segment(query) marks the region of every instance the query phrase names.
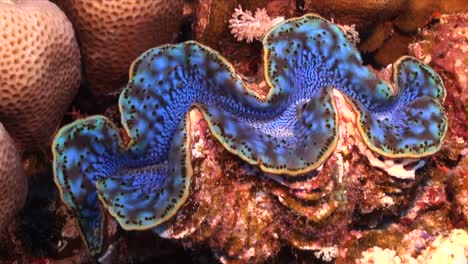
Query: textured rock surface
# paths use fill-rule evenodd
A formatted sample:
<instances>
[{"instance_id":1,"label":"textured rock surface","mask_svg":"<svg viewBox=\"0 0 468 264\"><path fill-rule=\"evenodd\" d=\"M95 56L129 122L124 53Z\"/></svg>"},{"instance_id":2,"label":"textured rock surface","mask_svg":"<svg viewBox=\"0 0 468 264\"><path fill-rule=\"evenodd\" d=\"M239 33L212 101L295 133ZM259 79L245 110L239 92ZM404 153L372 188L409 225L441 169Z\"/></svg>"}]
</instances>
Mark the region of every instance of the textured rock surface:
<instances>
[{"instance_id":1,"label":"textured rock surface","mask_svg":"<svg viewBox=\"0 0 468 264\"><path fill-rule=\"evenodd\" d=\"M401 14L395 19L394 24L397 28L404 32L415 32L420 28L426 25L430 19L433 13L440 10L440 2L445 2L438 0L409 0L406 5Z\"/></svg>"},{"instance_id":2,"label":"textured rock surface","mask_svg":"<svg viewBox=\"0 0 468 264\"><path fill-rule=\"evenodd\" d=\"M460 12L468 12L468 2L461 0L408 0L402 12L393 22L396 27L401 31L406 32L414 32L428 24L433 17L438 13L447 14L452 14Z\"/></svg>"},{"instance_id":3,"label":"textured rock surface","mask_svg":"<svg viewBox=\"0 0 468 264\"><path fill-rule=\"evenodd\" d=\"M23 170L20 157L12 139L0 122L0 209L2 213L0 215L0 232L3 231L23 205L27 195L27 180L23 173Z\"/></svg>"},{"instance_id":4,"label":"textured rock surface","mask_svg":"<svg viewBox=\"0 0 468 264\"><path fill-rule=\"evenodd\" d=\"M126 82L128 75L128 69L133 60L142 52L152 47L162 44L173 42L179 33L179 29L182 18L183 0L167 1L133 1L121 0L99 1L77 0L53 0L63 8L74 24L79 39L84 60L86 75L91 91L96 94L108 93L119 89L122 84Z\"/></svg>"},{"instance_id":5,"label":"textured rock surface","mask_svg":"<svg viewBox=\"0 0 468 264\"><path fill-rule=\"evenodd\" d=\"M455 208L458 214L460 214L466 224L468 225L468 158L467 154L468 150L468 147L465 147L464 151L464 155L459 163L459 165L451 170L448 174L450 180L449 183L450 190L452 194L455 201Z\"/></svg>"},{"instance_id":6,"label":"textured rock surface","mask_svg":"<svg viewBox=\"0 0 468 264\"><path fill-rule=\"evenodd\" d=\"M72 26L63 12L50 1L21 1L17 4L0 1L0 16L2 23L0 30L1 40L0 51L0 119L13 138L29 150L36 146L46 147L50 143L53 134L61 122L63 115L77 91L80 83L80 55Z\"/></svg>"},{"instance_id":7,"label":"textured rock surface","mask_svg":"<svg viewBox=\"0 0 468 264\"><path fill-rule=\"evenodd\" d=\"M289 244L296 248L315 251L338 244L342 235L346 231L353 206L354 194L344 195L346 189L355 187L355 178L347 176L345 182L338 183L338 162L335 157L330 160L318 175L307 177L299 182L290 182L284 181L282 185L267 177L254 168L245 164L227 151L223 147L209 132L207 123L202 117L200 112L195 110L190 113L192 145L191 149L195 171L188 200L173 219L154 230L160 237L175 239L186 247L195 248L201 245L208 245L216 257L223 261L260 262L277 255L281 248ZM298 189L292 190L284 185L288 184Z\"/></svg>"},{"instance_id":8,"label":"textured rock surface","mask_svg":"<svg viewBox=\"0 0 468 264\"><path fill-rule=\"evenodd\" d=\"M455 134L462 137L468 137L468 131L466 128L468 125L468 14L453 14L440 16L440 23L430 28L422 30L419 35L420 39L409 46L409 50L410 54L439 70L444 78L446 88L449 92L447 98L447 102L450 107L449 115L453 115L453 121L449 129Z\"/></svg>"}]
</instances>

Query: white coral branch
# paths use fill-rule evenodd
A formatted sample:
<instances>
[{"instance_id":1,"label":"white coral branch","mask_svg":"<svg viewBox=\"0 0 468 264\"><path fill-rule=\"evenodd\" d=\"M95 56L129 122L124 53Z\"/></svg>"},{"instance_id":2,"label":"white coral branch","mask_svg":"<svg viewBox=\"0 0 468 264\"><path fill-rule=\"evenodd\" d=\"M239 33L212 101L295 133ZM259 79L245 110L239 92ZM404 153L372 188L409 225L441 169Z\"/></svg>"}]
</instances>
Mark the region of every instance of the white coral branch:
<instances>
[{"instance_id":1,"label":"white coral branch","mask_svg":"<svg viewBox=\"0 0 468 264\"><path fill-rule=\"evenodd\" d=\"M357 31L354 24L350 25L339 25L340 28L344 31L347 38L356 46L360 41L359 33Z\"/></svg>"},{"instance_id":2,"label":"white coral branch","mask_svg":"<svg viewBox=\"0 0 468 264\"><path fill-rule=\"evenodd\" d=\"M273 19L269 17L265 9L257 9L254 15L252 12L247 10L244 11L240 5L235 11L229 21L229 27L231 30L231 32L238 41L246 40L249 43L256 39L261 41L266 33L275 25L283 21L285 17L277 17Z\"/></svg>"},{"instance_id":3,"label":"white coral branch","mask_svg":"<svg viewBox=\"0 0 468 264\"><path fill-rule=\"evenodd\" d=\"M321 259L326 262L330 262L337 257L339 252L337 246L332 246L330 247L324 247L319 250L314 252L315 257L316 257L319 259Z\"/></svg>"}]
</instances>

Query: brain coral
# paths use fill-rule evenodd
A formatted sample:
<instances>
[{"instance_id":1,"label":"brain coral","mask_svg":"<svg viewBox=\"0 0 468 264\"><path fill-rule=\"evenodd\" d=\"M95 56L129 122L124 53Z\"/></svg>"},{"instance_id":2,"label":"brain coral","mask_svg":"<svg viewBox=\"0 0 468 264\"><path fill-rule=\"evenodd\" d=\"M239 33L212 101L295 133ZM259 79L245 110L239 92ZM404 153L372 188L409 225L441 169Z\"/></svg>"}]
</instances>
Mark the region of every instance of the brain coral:
<instances>
[{"instance_id":1,"label":"brain coral","mask_svg":"<svg viewBox=\"0 0 468 264\"><path fill-rule=\"evenodd\" d=\"M54 0L58 5L62 7L71 19L77 31L84 60L86 76L92 91L97 94L107 93L116 90L121 87L128 77L128 68L133 60L142 52L154 46L174 41L179 31L183 8L183 0L165 1L158 0L146 1L112 0L102 1L73 0Z\"/></svg>"},{"instance_id":2,"label":"brain coral","mask_svg":"<svg viewBox=\"0 0 468 264\"><path fill-rule=\"evenodd\" d=\"M0 119L12 136L16 140L23 146L29 147L50 144L53 134L61 122L63 115L77 91L80 83L80 55L72 26L63 12L51 2L42 1L0 1L0 16L2 23L0 30L2 41L0 47Z\"/></svg>"},{"instance_id":3,"label":"brain coral","mask_svg":"<svg viewBox=\"0 0 468 264\"><path fill-rule=\"evenodd\" d=\"M26 199L27 191L27 180L24 174L20 157L18 152L16 149L13 141L1 123L0 124L0 208L2 208L2 212L0 215L0 232L5 227L23 205Z\"/></svg>"},{"instance_id":4,"label":"brain coral","mask_svg":"<svg viewBox=\"0 0 468 264\"><path fill-rule=\"evenodd\" d=\"M170 219L187 199L193 170L191 160L188 110L194 107L200 110L213 136L229 151L248 163L259 167L263 172L295 180L321 166L330 156L338 142L337 114L332 88L343 92L357 114L357 129L370 150L389 158L422 157L436 152L440 147L447 128L446 117L440 104L445 100L445 90L439 77L431 68L410 57L404 57L395 63L393 85L379 79L363 64L360 55L337 26L319 16L307 15L282 22L274 27L263 40L264 50L265 80L271 89L265 98L248 89L235 73L233 67L216 52L207 47L192 41L174 45L161 46L144 52L133 64L130 70L131 80L118 98L123 125L131 140L128 145L123 145L117 127L104 116L94 116L76 121L60 130L53 143L55 180L65 202L75 211L89 249L94 253L100 250L103 217L98 204L99 198L112 216L126 229L136 230L152 228Z\"/></svg>"}]
</instances>

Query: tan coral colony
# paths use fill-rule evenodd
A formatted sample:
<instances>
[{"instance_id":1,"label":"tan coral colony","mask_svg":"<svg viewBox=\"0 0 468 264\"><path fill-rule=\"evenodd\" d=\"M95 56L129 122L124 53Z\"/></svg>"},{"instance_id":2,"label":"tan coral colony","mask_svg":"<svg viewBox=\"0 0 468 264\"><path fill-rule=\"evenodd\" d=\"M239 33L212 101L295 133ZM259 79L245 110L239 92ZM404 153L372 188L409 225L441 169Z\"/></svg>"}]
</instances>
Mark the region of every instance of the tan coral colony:
<instances>
[{"instance_id":1,"label":"tan coral colony","mask_svg":"<svg viewBox=\"0 0 468 264\"><path fill-rule=\"evenodd\" d=\"M8 1L0 0L0 120L17 143L24 149L30 149L36 147L47 148L55 132L80 85L81 71L79 48L75 37L72 25L64 13L52 2L40 0Z\"/></svg>"},{"instance_id":2,"label":"tan coral colony","mask_svg":"<svg viewBox=\"0 0 468 264\"><path fill-rule=\"evenodd\" d=\"M53 0L67 13L76 29L84 60L86 76L90 89L93 93L98 95L107 94L117 91L124 85L128 76L128 70L132 62L145 50L163 44L173 42L179 33L179 29L183 14L183 0L153 0L149 1L117 0Z\"/></svg>"}]
</instances>

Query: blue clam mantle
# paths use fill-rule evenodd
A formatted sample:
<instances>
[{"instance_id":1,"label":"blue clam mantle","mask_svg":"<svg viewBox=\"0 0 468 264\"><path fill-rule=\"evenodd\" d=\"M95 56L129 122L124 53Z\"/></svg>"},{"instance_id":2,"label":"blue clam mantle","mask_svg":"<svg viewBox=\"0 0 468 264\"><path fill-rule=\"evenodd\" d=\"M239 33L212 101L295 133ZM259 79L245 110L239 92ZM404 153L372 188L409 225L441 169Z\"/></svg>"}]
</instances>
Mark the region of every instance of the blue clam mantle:
<instances>
[{"instance_id":1,"label":"blue clam mantle","mask_svg":"<svg viewBox=\"0 0 468 264\"><path fill-rule=\"evenodd\" d=\"M187 199L192 173L188 112L193 107L201 111L213 134L225 148L250 164L258 166L265 172L293 177L315 170L328 158L336 146L338 138L337 114L331 88L338 89L344 93L356 112L358 129L366 144L375 152L388 158L422 157L437 152L447 131L447 121L441 105L445 97L445 90L439 76L429 67L410 57L403 57L394 64L394 86L379 79L363 65L360 55L336 25L314 14L283 21L268 33L263 42L264 50L265 79L271 89L265 99L247 88L236 75L232 66L216 52L194 41L150 49L141 55L133 64L130 71L131 80L121 94L119 101L122 123L131 139L129 146L123 146L117 127L104 116L94 116L76 121L62 128L53 142L55 180L65 202L76 214L80 228L91 253L99 253L102 243L103 217L99 201L119 222L123 228L135 230L152 228L170 219Z\"/></svg>"}]
</instances>

